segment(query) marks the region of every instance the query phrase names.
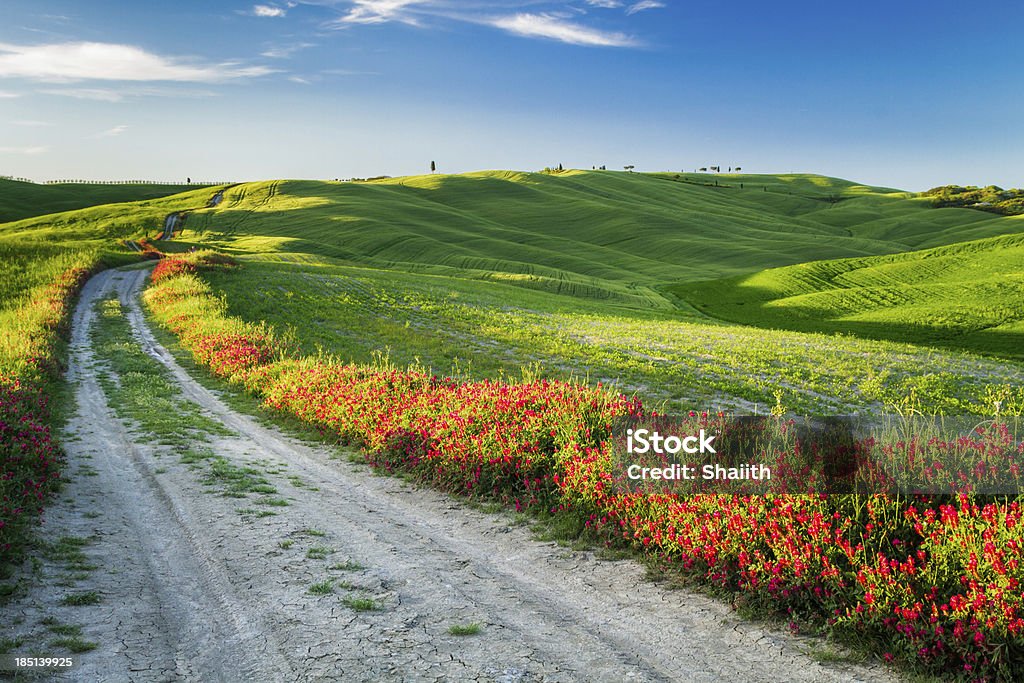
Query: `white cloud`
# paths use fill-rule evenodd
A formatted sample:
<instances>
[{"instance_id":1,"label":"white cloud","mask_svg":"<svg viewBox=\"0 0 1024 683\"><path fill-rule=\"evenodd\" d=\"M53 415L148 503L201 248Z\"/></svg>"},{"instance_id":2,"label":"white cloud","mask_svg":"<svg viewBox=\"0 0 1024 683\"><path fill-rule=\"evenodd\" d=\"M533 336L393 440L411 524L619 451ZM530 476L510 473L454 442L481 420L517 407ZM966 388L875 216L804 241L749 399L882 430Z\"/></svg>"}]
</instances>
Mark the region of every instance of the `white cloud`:
<instances>
[{"instance_id":1,"label":"white cloud","mask_svg":"<svg viewBox=\"0 0 1024 683\"><path fill-rule=\"evenodd\" d=\"M128 129L128 125L118 125L97 134L93 137L114 137L119 135Z\"/></svg>"},{"instance_id":2,"label":"white cloud","mask_svg":"<svg viewBox=\"0 0 1024 683\"><path fill-rule=\"evenodd\" d=\"M601 8L612 9L617 8L622 6L622 2L619 0L586 0L588 5Z\"/></svg>"},{"instance_id":3,"label":"white cloud","mask_svg":"<svg viewBox=\"0 0 1024 683\"><path fill-rule=\"evenodd\" d=\"M265 5L254 5L253 10L253 15L259 17L270 17L275 18L284 17L286 14L286 10L281 8Z\"/></svg>"},{"instance_id":4,"label":"white cloud","mask_svg":"<svg viewBox=\"0 0 1024 683\"><path fill-rule=\"evenodd\" d=\"M619 32L608 32L569 22L549 14L528 14L523 13L510 16L497 18L486 23L519 36L551 39L575 45L609 47L630 47L638 44L634 38Z\"/></svg>"},{"instance_id":5,"label":"white cloud","mask_svg":"<svg viewBox=\"0 0 1024 683\"><path fill-rule=\"evenodd\" d=\"M42 94L71 97L77 99L111 102L121 102L124 98L124 93L116 90L96 88L62 88L58 89L46 89L38 91Z\"/></svg>"},{"instance_id":6,"label":"white cloud","mask_svg":"<svg viewBox=\"0 0 1024 683\"><path fill-rule=\"evenodd\" d=\"M34 155L43 154L49 150L49 146L31 146L27 147L0 147L0 154L11 154Z\"/></svg>"},{"instance_id":7,"label":"white cloud","mask_svg":"<svg viewBox=\"0 0 1024 683\"><path fill-rule=\"evenodd\" d=\"M14 120L9 122L10 124L19 126L30 127L47 127L55 125L49 122L37 120Z\"/></svg>"},{"instance_id":8,"label":"white cloud","mask_svg":"<svg viewBox=\"0 0 1024 683\"><path fill-rule=\"evenodd\" d=\"M644 10L661 8L666 7L664 3L653 0L641 0L630 6L626 11L626 15L631 15Z\"/></svg>"},{"instance_id":9,"label":"white cloud","mask_svg":"<svg viewBox=\"0 0 1024 683\"><path fill-rule=\"evenodd\" d=\"M19 93L12 93L14 92L0 90L0 99L16 98L21 96Z\"/></svg>"},{"instance_id":10,"label":"white cloud","mask_svg":"<svg viewBox=\"0 0 1024 683\"><path fill-rule=\"evenodd\" d=\"M404 23L417 24L415 18L409 16L403 11L412 6L425 3L430 0L354 0L353 6L345 16L334 22L333 26L342 26L346 24L369 24L382 23L390 21L399 21Z\"/></svg>"},{"instance_id":11,"label":"white cloud","mask_svg":"<svg viewBox=\"0 0 1024 683\"><path fill-rule=\"evenodd\" d=\"M81 42L30 46L24 46L0 43L0 77L18 77L51 82L87 80L214 82L261 76L275 72L272 68L259 66L243 66L236 62L213 64L188 63L180 59L163 57L134 46L108 43Z\"/></svg>"},{"instance_id":12,"label":"white cloud","mask_svg":"<svg viewBox=\"0 0 1024 683\"><path fill-rule=\"evenodd\" d=\"M299 44L271 47L260 54L264 57L280 59L287 58L296 52L314 46L314 43L297 43Z\"/></svg>"},{"instance_id":13,"label":"white cloud","mask_svg":"<svg viewBox=\"0 0 1024 683\"><path fill-rule=\"evenodd\" d=\"M95 88L52 88L37 90L39 94L108 102L120 102L130 97L160 97L195 98L214 97L218 95L217 91L173 87L146 86L145 87Z\"/></svg>"}]
</instances>

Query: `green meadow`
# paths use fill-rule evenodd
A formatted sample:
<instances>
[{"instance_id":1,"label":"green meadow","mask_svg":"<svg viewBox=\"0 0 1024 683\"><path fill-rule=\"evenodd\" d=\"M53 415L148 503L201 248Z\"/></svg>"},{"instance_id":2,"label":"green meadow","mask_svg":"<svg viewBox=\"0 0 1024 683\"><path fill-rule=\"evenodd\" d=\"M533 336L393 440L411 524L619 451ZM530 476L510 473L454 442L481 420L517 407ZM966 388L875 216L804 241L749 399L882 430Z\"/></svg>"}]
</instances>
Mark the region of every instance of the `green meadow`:
<instances>
[{"instance_id":1,"label":"green meadow","mask_svg":"<svg viewBox=\"0 0 1024 683\"><path fill-rule=\"evenodd\" d=\"M35 216L80 209L95 205L119 203L158 198L186 191L193 188L187 185L131 183L117 184L93 183L64 183L40 184L0 178L0 223L19 220Z\"/></svg>"},{"instance_id":2,"label":"green meadow","mask_svg":"<svg viewBox=\"0 0 1024 683\"><path fill-rule=\"evenodd\" d=\"M966 349L1000 356L1024 358L1024 232L894 255L820 261L762 271L755 274L674 286L672 291L711 316L749 325L790 330L844 333L862 337L897 340L949 348ZM1020 228L1024 231L1024 220L1016 219Z\"/></svg>"},{"instance_id":3,"label":"green meadow","mask_svg":"<svg viewBox=\"0 0 1024 683\"><path fill-rule=\"evenodd\" d=\"M440 373L479 377L533 373L601 381L666 405L766 410L780 406L793 411L874 411L914 404L923 411L985 413L995 392L1019 392L1024 311L1024 219L964 208L937 208L927 196L816 175L659 174L577 171L534 173L497 171L384 179L367 182L271 181L202 189L142 201L94 206L0 224L6 301L16 301L77 253L126 252L122 241L158 235L168 213L186 212L183 232L160 249L214 248L240 259L243 269L209 275L234 315L269 322L306 349L360 362L384 355L399 366L418 364ZM215 208L206 205L220 188L225 196Z\"/></svg>"}]
</instances>

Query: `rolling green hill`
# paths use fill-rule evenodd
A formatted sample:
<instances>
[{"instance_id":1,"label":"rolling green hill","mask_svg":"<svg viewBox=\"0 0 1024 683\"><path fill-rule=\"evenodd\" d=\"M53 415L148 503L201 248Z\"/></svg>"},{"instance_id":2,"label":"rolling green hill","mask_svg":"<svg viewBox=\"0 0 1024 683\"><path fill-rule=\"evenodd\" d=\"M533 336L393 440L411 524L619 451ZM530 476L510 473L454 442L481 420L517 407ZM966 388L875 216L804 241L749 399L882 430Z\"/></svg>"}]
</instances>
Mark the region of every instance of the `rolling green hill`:
<instances>
[{"instance_id":1,"label":"rolling green hill","mask_svg":"<svg viewBox=\"0 0 1024 683\"><path fill-rule=\"evenodd\" d=\"M36 216L74 210L97 205L127 202L158 198L194 189L194 186L162 184L121 184L75 183L41 184L4 179L0 179L0 223L19 220Z\"/></svg>"},{"instance_id":2,"label":"rolling green hill","mask_svg":"<svg viewBox=\"0 0 1024 683\"><path fill-rule=\"evenodd\" d=\"M752 275L673 286L671 290L710 316L754 326L813 332L841 332L864 337L966 349L1024 358L1024 219L1018 217L1019 234L959 243L948 246L884 256L820 261L767 270Z\"/></svg>"},{"instance_id":3,"label":"rolling green hill","mask_svg":"<svg viewBox=\"0 0 1024 683\"><path fill-rule=\"evenodd\" d=\"M659 290L664 283L711 279L823 258L876 255L1013 232L1020 227L1007 219L964 209L935 209L908 194L819 176L720 176L718 188L705 175L658 175L571 171L551 175L502 172L407 177L366 183L280 181L240 185L228 190L220 207L190 214L183 239L244 253L307 253L365 265L499 280L548 291L655 307L672 306Z\"/></svg>"},{"instance_id":4,"label":"rolling green hill","mask_svg":"<svg viewBox=\"0 0 1024 683\"><path fill-rule=\"evenodd\" d=\"M28 244L52 257L68 249L116 248L116 241L157 234L168 213L188 212L184 230L169 250L208 246L243 256L267 256L295 262L327 262L500 283L621 306L704 315L753 325L958 346L993 353L1013 353L1022 290L1019 261L1000 257L1015 234L1022 233L1023 220L962 208L934 208L929 197L817 175L671 174L571 171L546 174L491 171L456 175L415 176L366 182L270 181L230 186L216 208L206 204L219 188L207 188L140 202L97 206L0 224L0 245L9 255ZM805 289L791 290L788 276L769 269L834 259L872 273L883 267L894 279L869 285L817 276ZM927 264L956 262L955 271L928 269ZM980 240L981 246L967 247L958 243ZM119 186L93 186L97 193ZM0 198L15 184L0 186Z\"/></svg>"},{"instance_id":5,"label":"rolling green hill","mask_svg":"<svg viewBox=\"0 0 1024 683\"><path fill-rule=\"evenodd\" d=\"M129 252L121 240L157 235L167 213L204 207L218 188L201 188L171 196L137 202L98 205L76 210L44 215L7 223L0 223L0 311L16 307L28 291L53 280L54 274L74 264L88 263L103 254L117 253L124 255ZM9 186L4 184L0 189L0 203L12 201L9 196L2 194Z\"/></svg>"}]
</instances>

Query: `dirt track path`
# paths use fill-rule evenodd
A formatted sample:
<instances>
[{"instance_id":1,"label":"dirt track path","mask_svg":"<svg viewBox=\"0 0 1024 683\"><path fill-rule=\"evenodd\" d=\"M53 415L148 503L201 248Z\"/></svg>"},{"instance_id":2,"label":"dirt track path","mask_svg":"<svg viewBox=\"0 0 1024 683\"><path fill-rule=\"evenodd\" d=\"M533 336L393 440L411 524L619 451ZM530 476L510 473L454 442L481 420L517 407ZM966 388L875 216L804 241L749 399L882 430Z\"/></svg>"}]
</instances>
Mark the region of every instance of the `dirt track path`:
<instances>
[{"instance_id":1,"label":"dirt track path","mask_svg":"<svg viewBox=\"0 0 1024 683\"><path fill-rule=\"evenodd\" d=\"M67 444L70 462L88 462L96 476L74 476L66 497L47 515L50 532L96 535L86 554L102 568L79 582L76 590L91 588L105 597L99 605L75 608L88 638L100 644L70 677L81 680L340 681L416 680L495 681L813 681L890 680L882 669L819 663L801 652L807 642L739 620L725 605L687 591L669 591L644 581L641 568L628 561L600 561L594 555L532 540L526 528L510 526L508 518L472 511L435 492L412 488L287 437L227 408L219 398L190 378L148 331L137 300L148 271L107 272L88 282L74 318L71 379L76 383L78 413L69 428L79 438ZM232 433L209 438L208 447L235 463L262 469L289 504L264 517L238 513L253 502L209 493L196 473L152 444L143 443L109 410L88 336L95 300L116 290L142 347L169 369L184 395ZM361 612L344 603L344 596L370 597L380 609ZM461 638L448 633L450 625L481 623L481 633ZM309 587L330 577L338 588L328 595L311 595ZM333 549L326 558L314 557L316 547Z\"/></svg>"}]
</instances>

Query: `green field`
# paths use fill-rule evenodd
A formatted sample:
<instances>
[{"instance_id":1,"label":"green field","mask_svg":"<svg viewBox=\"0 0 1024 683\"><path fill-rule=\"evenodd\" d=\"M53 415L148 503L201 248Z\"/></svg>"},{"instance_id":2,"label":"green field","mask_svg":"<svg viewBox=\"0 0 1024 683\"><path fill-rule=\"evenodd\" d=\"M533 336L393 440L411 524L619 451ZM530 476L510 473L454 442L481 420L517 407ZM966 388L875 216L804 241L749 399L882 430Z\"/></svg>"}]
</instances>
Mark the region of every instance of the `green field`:
<instances>
[{"instance_id":1,"label":"green field","mask_svg":"<svg viewBox=\"0 0 1024 683\"><path fill-rule=\"evenodd\" d=\"M1021 385L1019 332L1024 318L1023 219L963 208L935 208L928 197L821 176L654 174L576 171L537 174L500 171L387 179L369 182L269 181L228 187L219 206L206 208L217 187L139 202L105 205L0 224L9 302L46 278L69 253L122 249L118 241L157 235L168 213L188 212L183 231L165 250L211 247L237 256L246 264L241 272L211 277L235 314L291 330L306 349L363 361L384 350L400 365L419 363L445 373L492 377L533 365L552 376L573 376L605 381L647 398L671 403L760 410L778 403L797 411L872 411L910 401L940 412L985 412L992 388Z\"/></svg>"},{"instance_id":2,"label":"green field","mask_svg":"<svg viewBox=\"0 0 1024 683\"><path fill-rule=\"evenodd\" d=\"M991 388L1020 386L1022 370L1018 364L904 344L818 334L766 330L716 322L683 312L630 308L601 301L533 291L510 285L448 276L340 265L326 259L318 263L268 255L249 258L240 270L206 275L216 291L225 296L230 312L247 320L266 320L296 339L306 353L324 352L346 360L369 362L383 351L396 366L416 365L468 378L519 376L521 367L532 366L545 376L599 381L675 409L712 407L764 413L778 403L792 411L807 413L847 413L902 408L912 395L928 410L950 414L987 412Z\"/></svg>"},{"instance_id":3,"label":"green field","mask_svg":"<svg viewBox=\"0 0 1024 683\"><path fill-rule=\"evenodd\" d=\"M154 199L190 190L195 186L167 184L143 184L67 183L39 184L0 178L0 223L19 220L36 216L79 209L91 206Z\"/></svg>"},{"instance_id":4,"label":"green field","mask_svg":"<svg viewBox=\"0 0 1024 683\"><path fill-rule=\"evenodd\" d=\"M123 245L123 240L157 236L167 214L178 211L205 207L210 198L219 188L194 189L171 196L114 204L98 203L111 197L105 191L131 193L127 188L139 188L144 194L147 186L80 185L81 193L75 196L88 208L46 214L0 224L0 311L16 308L33 288L51 282L56 274L73 264L81 265L94 260L103 254L127 254L131 251ZM0 181L0 202L16 203L23 200L6 194L11 186L28 185L35 192L58 186L38 186L10 181ZM25 211L39 205L41 211L49 207L30 203ZM91 189L97 189L99 194L89 195Z\"/></svg>"},{"instance_id":5,"label":"green field","mask_svg":"<svg viewBox=\"0 0 1024 683\"><path fill-rule=\"evenodd\" d=\"M1024 232L1018 234L954 244L949 246L885 256L819 261L763 271L752 275L678 285L671 290L709 315L747 325L790 330L843 333L870 338L898 340L943 347L965 349L1009 357L1024 358ZM1017 218L1020 229L1024 230L1024 220Z\"/></svg>"}]
</instances>

